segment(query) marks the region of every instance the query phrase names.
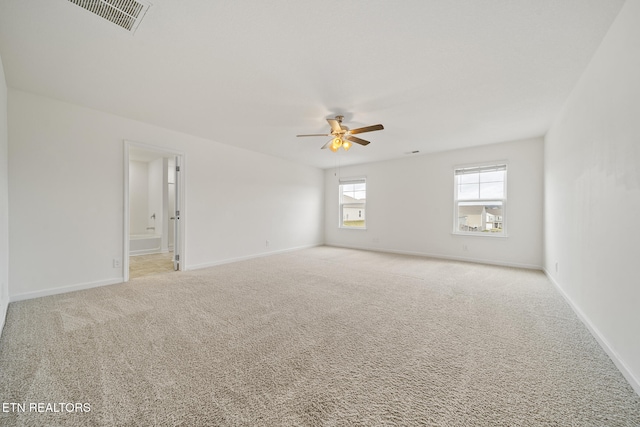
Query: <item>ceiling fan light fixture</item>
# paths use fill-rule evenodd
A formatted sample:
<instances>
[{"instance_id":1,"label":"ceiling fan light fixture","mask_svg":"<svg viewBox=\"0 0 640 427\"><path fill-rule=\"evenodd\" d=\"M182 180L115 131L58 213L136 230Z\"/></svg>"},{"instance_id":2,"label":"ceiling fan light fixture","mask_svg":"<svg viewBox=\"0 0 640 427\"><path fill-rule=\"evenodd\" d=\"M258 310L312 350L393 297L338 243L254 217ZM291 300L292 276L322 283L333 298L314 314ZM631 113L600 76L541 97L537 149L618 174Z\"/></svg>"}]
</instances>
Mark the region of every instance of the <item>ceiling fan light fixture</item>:
<instances>
[{"instance_id":1,"label":"ceiling fan light fixture","mask_svg":"<svg viewBox=\"0 0 640 427\"><path fill-rule=\"evenodd\" d=\"M350 129L349 127L342 125L343 116L339 115L332 119L326 119L331 128L330 133L324 134L300 134L296 137L325 136L331 136L335 137L320 148L324 149L329 148L332 152L336 152L341 146L346 152L352 147L354 143L364 146L368 145L370 142L353 135L362 133L383 130L384 128L382 124L367 126L354 129Z\"/></svg>"}]
</instances>

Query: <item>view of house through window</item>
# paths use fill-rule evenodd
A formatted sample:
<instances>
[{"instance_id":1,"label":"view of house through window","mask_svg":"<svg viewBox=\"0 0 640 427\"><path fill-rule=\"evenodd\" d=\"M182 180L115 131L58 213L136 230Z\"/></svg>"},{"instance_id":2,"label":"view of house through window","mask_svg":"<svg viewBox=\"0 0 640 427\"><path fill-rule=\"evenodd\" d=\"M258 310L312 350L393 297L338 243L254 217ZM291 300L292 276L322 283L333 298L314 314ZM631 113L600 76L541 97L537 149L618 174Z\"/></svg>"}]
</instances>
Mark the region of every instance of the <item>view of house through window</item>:
<instances>
[{"instance_id":1,"label":"view of house through window","mask_svg":"<svg viewBox=\"0 0 640 427\"><path fill-rule=\"evenodd\" d=\"M366 220L365 212L366 202L366 184L365 179L353 179L351 180L341 180L339 185L340 209L340 221L339 226L342 228L365 228Z\"/></svg>"},{"instance_id":2,"label":"view of house through window","mask_svg":"<svg viewBox=\"0 0 640 427\"><path fill-rule=\"evenodd\" d=\"M454 233L485 233L495 235L505 235L506 199L506 186L507 168L505 164L495 165L455 169L455 212Z\"/></svg>"}]
</instances>

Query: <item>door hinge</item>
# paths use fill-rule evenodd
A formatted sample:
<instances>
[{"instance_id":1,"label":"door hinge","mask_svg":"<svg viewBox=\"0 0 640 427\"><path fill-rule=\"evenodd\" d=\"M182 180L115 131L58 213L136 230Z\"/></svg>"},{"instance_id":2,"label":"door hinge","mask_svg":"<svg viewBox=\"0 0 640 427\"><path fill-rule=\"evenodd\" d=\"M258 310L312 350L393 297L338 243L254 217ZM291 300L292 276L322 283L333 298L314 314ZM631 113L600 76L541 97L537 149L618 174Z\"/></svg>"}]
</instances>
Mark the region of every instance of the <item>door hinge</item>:
<instances>
[{"instance_id":1,"label":"door hinge","mask_svg":"<svg viewBox=\"0 0 640 427\"><path fill-rule=\"evenodd\" d=\"M180 216L180 212L178 209L176 212L176 217L179 217Z\"/></svg>"},{"instance_id":2,"label":"door hinge","mask_svg":"<svg viewBox=\"0 0 640 427\"><path fill-rule=\"evenodd\" d=\"M175 172L180 172L180 166L176 166L175 170L177 171Z\"/></svg>"},{"instance_id":3,"label":"door hinge","mask_svg":"<svg viewBox=\"0 0 640 427\"><path fill-rule=\"evenodd\" d=\"M180 257L179 253L178 255L177 253L175 256L175 261L179 261Z\"/></svg>"}]
</instances>

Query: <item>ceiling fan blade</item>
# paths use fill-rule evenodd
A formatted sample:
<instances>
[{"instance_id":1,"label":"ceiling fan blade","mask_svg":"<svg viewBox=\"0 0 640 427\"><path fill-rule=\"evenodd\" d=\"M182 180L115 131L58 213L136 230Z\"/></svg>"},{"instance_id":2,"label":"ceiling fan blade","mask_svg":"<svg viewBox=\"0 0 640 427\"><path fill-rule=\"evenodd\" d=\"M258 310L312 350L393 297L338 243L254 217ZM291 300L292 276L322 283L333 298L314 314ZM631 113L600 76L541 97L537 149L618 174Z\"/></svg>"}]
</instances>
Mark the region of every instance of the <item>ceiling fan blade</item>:
<instances>
[{"instance_id":1,"label":"ceiling fan blade","mask_svg":"<svg viewBox=\"0 0 640 427\"><path fill-rule=\"evenodd\" d=\"M370 142L371 141L364 140L354 136L348 135L344 138L352 142L354 142L364 146L368 145Z\"/></svg>"},{"instance_id":2,"label":"ceiling fan blade","mask_svg":"<svg viewBox=\"0 0 640 427\"><path fill-rule=\"evenodd\" d=\"M333 141L333 139L332 139L330 140L326 143L326 144L321 147L321 149L325 149L328 148Z\"/></svg>"},{"instance_id":3,"label":"ceiling fan blade","mask_svg":"<svg viewBox=\"0 0 640 427\"><path fill-rule=\"evenodd\" d=\"M379 130L383 130L384 128L382 124L376 124L378 125L374 125L355 129L350 130L348 133L351 134L357 134L367 132L375 131Z\"/></svg>"},{"instance_id":4,"label":"ceiling fan blade","mask_svg":"<svg viewBox=\"0 0 640 427\"><path fill-rule=\"evenodd\" d=\"M301 135L295 135L298 137L305 137L322 136L332 136L329 134L303 134Z\"/></svg>"},{"instance_id":5,"label":"ceiling fan blade","mask_svg":"<svg viewBox=\"0 0 640 427\"><path fill-rule=\"evenodd\" d=\"M333 133L334 132L341 132L342 130L342 128L339 121L335 119L327 119L327 121L331 127Z\"/></svg>"}]
</instances>

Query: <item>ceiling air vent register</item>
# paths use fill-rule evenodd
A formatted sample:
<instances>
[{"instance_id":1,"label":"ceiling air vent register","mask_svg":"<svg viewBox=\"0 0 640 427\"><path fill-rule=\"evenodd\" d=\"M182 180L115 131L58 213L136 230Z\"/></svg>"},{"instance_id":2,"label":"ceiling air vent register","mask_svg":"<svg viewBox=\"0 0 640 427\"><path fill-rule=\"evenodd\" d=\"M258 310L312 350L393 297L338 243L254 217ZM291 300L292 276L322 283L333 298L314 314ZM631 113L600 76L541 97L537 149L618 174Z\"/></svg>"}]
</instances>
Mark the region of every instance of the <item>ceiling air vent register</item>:
<instances>
[{"instance_id":1,"label":"ceiling air vent register","mask_svg":"<svg viewBox=\"0 0 640 427\"><path fill-rule=\"evenodd\" d=\"M150 4L132 0L68 0L75 4L133 33L137 28L150 5Z\"/></svg>"}]
</instances>

